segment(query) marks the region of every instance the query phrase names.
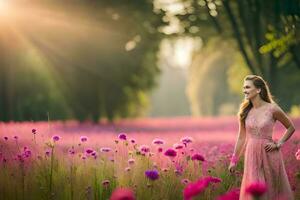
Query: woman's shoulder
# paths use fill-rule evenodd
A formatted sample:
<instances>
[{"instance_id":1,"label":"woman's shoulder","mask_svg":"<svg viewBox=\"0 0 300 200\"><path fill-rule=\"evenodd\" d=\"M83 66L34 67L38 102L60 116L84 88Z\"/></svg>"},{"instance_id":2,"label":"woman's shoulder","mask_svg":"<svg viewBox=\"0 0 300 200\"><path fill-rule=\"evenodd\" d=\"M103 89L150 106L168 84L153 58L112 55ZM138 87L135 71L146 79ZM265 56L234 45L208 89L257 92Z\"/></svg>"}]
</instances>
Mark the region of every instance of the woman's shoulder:
<instances>
[{"instance_id":1,"label":"woman's shoulder","mask_svg":"<svg viewBox=\"0 0 300 200\"><path fill-rule=\"evenodd\" d=\"M280 106L276 103L274 102L270 102L272 103L268 103L271 109L272 113L281 112L283 112Z\"/></svg>"}]
</instances>

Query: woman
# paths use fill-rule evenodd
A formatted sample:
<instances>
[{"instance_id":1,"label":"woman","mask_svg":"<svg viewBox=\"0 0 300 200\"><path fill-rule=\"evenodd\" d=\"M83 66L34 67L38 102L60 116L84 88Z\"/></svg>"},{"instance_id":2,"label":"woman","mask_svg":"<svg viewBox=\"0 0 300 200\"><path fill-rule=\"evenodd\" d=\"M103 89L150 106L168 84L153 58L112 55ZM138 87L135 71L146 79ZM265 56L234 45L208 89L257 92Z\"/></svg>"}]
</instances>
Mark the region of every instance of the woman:
<instances>
[{"instance_id":1,"label":"woman","mask_svg":"<svg viewBox=\"0 0 300 200\"><path fill-rule=\"evenodd\" d=\"M236 165L239 158L244 153L244 170L242 182L240 190L240 200L248 200L252 199L252 196L246 192L246 188L253 183L258 183L263 184L267 187L267 191L259 198L265 200L273 200L280 199L293 200L293 194L290 187L284 165L280 149L291 136L295 130L293 123L291 121L278 105L274 103L267 84L260 76L252 75L247 75L244 80L243 91L246 97L240 107L239 114L239 130L238 137L231 160L230 164L228 169L231 173L235 171ZM285 126L286 131L279 141L275 143L272 139L272 131L276 120L280 121Z\"/></svg>"}]
</instances>

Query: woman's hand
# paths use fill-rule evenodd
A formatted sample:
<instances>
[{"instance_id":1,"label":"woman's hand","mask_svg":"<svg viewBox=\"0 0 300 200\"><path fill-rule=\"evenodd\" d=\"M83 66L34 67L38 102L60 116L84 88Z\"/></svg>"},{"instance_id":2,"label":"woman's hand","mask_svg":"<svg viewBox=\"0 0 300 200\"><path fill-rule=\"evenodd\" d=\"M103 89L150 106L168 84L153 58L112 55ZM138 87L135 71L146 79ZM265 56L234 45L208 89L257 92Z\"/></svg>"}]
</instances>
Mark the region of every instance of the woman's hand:
<instances>
[{"instance_id":1,"label":"woman's hand","mask_svg":"<svg viewBox=\"0 0 300 200\"><path fill-rule=\"evenodd\" d=\"M228 169L230 173L234 173L236 169L236 164L231 162L228 168Z\"/></svg>"},{"instance_id":2,"label":"woman's hand","mask_svg":"<svg viewBox=\"0 0 300 200\"><path fill-rule=\"evenodd\" d=\"M276 143L272 142L271 143L267 143L264 148L266 148L264 149L268 152L276 150L280 149L279 148L279 147Z\"/></svg>"}]
</instances>

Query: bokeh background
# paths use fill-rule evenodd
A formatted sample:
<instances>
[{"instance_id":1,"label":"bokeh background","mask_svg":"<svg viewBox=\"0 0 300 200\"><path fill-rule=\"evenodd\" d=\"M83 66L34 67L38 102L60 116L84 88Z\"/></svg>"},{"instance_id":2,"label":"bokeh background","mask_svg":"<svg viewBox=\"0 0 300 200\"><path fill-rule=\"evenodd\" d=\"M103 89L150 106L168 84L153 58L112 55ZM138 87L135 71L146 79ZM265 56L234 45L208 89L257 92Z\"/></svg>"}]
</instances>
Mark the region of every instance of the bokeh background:
<instances>
[{"instance_id":1,"label":"bokeh background","mask_svg":"<svg viewBox=\"0 0 300 200\"><path fill-rule=\"evenodd\" d=\"M0 121L29 121L64 120L72 119L97 122L102 119L112 121L122 118L192 116L213 116L235 115L243 98L242 89L242 82L245 75L250 74L260 75L267 80L278 104L293 117L300 116L300 36L300 0L267 0L261 1L249 0L109 0L0 0Z\"/></svg>"}]
</instances>

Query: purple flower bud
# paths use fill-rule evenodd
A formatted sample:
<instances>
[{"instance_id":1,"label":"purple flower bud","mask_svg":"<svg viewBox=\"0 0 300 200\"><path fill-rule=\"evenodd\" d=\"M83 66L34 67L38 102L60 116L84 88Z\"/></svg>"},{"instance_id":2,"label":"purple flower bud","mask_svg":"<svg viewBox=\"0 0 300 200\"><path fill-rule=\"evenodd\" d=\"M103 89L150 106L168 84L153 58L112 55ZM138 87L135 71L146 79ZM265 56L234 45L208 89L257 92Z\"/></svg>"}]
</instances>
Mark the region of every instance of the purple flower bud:
<instances>
[{"instance_id":1,"label":"purple flower bud","mask_svg":"<svg viewBox=\"0 0 300 200\"><path fill-rule=\"evenodd\" d=\"M87 136L81 136L80 138L81 142L87 142L88 139Z\"/></svg>"},{"instance_id":2,"label":"purple flower bud","mask_svg":"<svg viewBox=\"0 0 300 200\"><path fill-rule=\"evenodd\" d=\"M135 163L135 160L131 158L131 159L128 160L128 164L131 165Z\"/></svg>"},{"instance_id":3,"label":"purple flower bud","mask_svg":"<svg viewBox=\"0 0 300 200\"><path fill-rule=\"evenodd\" d=\"M102 184L104 187L108 187L110 185L110 181L108 180L104 180L103 179Z\"/></svg>"},{"instance_id":4,"label":"purple flower bud","mask_svg":"<svg viewBox=\"0 0 300 200\"><path fill-rule=\"evenodd\" d=\"M150 150L149 146L145 145L141 145L139 148L139 149L142 153L146 153L151 151Z\"/></svg>"},{"instance_id":5,"label":"purple flower bud","mask_svg":"<svg viewBox=\"0 0 300 200\"><path fill-rule=\"evenodd\" d=\"M152 144L159 145L161 145L165 143L164 140L160 139L154 139L152 142Z\"/></svg>"},{"instance_id":6,"label":"purple flower bud","mask_svg":"<svg viewBox=\"0 0 300 200\"><path fill-rule=\"evenodd\" d=\"M184 145L180 143L176 143L172 146L176 149L183 149L184 147Z\"/></svg>"},{"instance_id":7,"label":"purple flower bud","mask_svg":"<svg viewBox=\"0 0 300 200\"><path fill-rule=\"evenodd\" d=\"M118 136L118 138L122 140L126 140L127 138L126 134L124 133L120 133Z\"/></svg>"},{"instance_id":8,"label":"purple flower bud","mask_svg":"<svg viewBox=\"0 0 300 200\"><path fill-rule=\"evenodd\" d=\"M50 151L48 149L45 153L46 156L50 156Z\"/></svg>"},{"instance_id":9,"label":"purple flower bud","mask_svg":"<svg viewBox=\"0 0 300 200\"><path fill-rule=\"evenodd\" d=\"M131 139L130 141L132 144L136 143L136 140L135 139Z\"/></svg>"},{"instance_id":10,"label":"purple flower bud","mask_svg":"<svg viewBox=\"0 0 300 200\"><path fill-rule=\"evenodd\" d=\"M105 147L104 147L99 150L102 152L110 152L111 150L111 148Z\"/></svg>"},{"instance_id":11,"label":"purple flower bud","mask_svg":"<svg viewBox=\"0 0 300 200\"><path fill-rule=\"evenodd\" d=\"M60 140L60 136L56 135L52 137L52 140L55 142Z\"/></svg>"},{"instance_id":12,"label":"purple flower bud","mask_svg":"<svg viewBox=\"0 0 300 200\"><path fill-rule=\"evenodd\" d=\"M155 180L159 178L159 174L157 170L146 170L145 173L146 177L151 180Z\"/></svg>"}]
</instances>

